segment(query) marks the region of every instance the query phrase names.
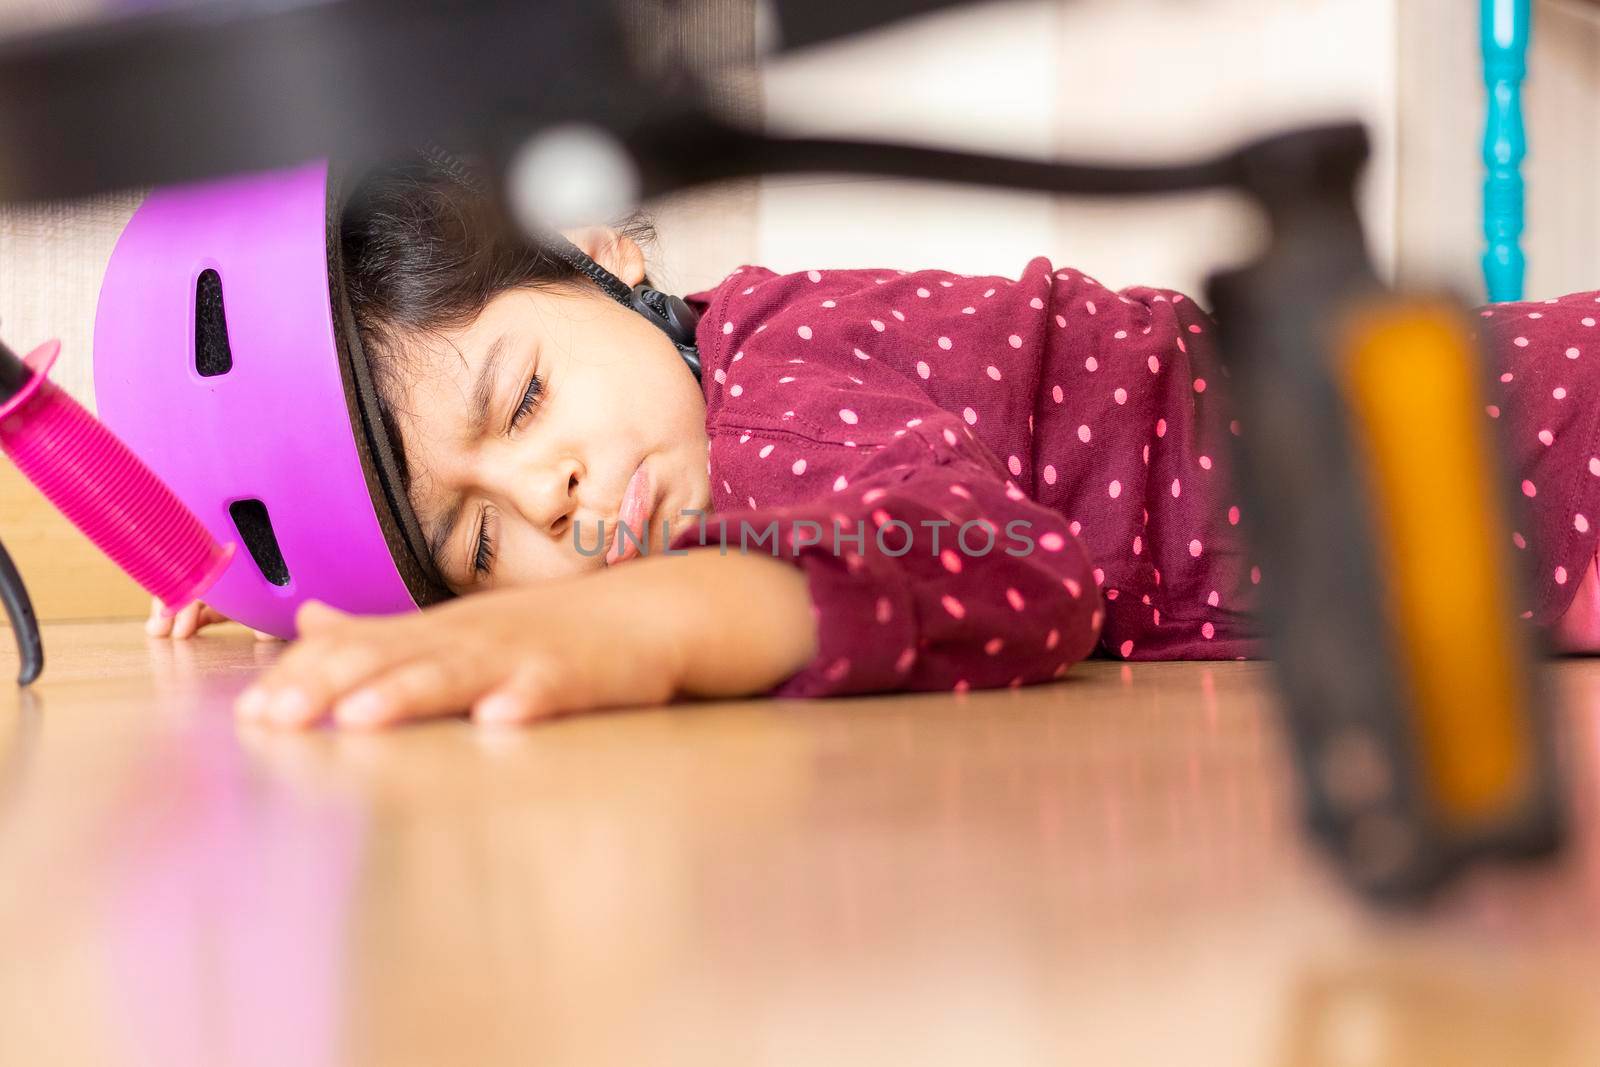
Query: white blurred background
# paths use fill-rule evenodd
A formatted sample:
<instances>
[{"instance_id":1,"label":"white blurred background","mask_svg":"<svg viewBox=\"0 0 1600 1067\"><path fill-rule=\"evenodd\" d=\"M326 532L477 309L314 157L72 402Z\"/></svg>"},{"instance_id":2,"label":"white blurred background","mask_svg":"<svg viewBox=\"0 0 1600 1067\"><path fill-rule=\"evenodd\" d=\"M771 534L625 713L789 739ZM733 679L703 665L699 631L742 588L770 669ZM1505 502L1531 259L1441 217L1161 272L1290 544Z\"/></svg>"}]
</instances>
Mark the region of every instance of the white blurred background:
<instances>
[{"instance_id":1,"label":"white blurred background","mask_svg":"<svg viewBox=\"0 0 1600 1067\"><path fill-rule=\"evenodd\" d=\"M1294 122L1354 116L1370 125L1376 150L1360 196L1369 245L1380 273L1409 282L1449 281L1472 299L1483 299L1478 269L1483 102L1475 4L1469 0L1017 0L978 4L908 21L841 43L763 61L757 57L757 9L744 0L638 0L640 12L678 20L683 50L726 60L748 52L745 72L722 85L725 107L780 132L873 135L1040 156L1081 155L1140 162L1179 159ZM1034 254L1084 270L1108 285L1159 284L1201 296L1207 270L1247 255L1258 234L1249 207L1226 195L1089 201L903 181L821 174L724 183L657 202L662 240L651 265L654 278L679 292L708 287L745 262L785 271L831 267L939 268L1015 276ZM1590 180L1600 126L1600 25L1588 0L1536 0L1527 108L1530 123L1528 293L1533 298L1600 285L1592 252L1600 224ZM116 235L140 198L136 191L86 201L0 209L0 328L15 347L63 335L62 381L88 402L90 334L98 282ZM44 25L93 10L94 0L0 0L0 28Z\"/></svg>"},{"instance_id":2,"label":"white blurred background","mask_svg":"<svg viewBox=\"0 0 1600 1067\"><path fill-rule=\"evenodd\" d=\"M1388 271L1394 257L1395 0L1024 0L938 14L811 55L782 59L765 68L766 118L773 129L939 141L1028 156L1088 156L1125 161L1158 162L1207 153L1216 147L1273 128L1321 118L1359 117L1371 125L1377 152L1362 202L1376 260ZM1085 271L1109 286L1163 285L1198 294L1208 269L1248 252L1256 222L1244 204L1224 195L1095 201L893 181L784 177L762 183L756 261L777 271L829 266L933 267L1016 276L1030 257L1040 254Z\"/></svg>"}]
</instances>

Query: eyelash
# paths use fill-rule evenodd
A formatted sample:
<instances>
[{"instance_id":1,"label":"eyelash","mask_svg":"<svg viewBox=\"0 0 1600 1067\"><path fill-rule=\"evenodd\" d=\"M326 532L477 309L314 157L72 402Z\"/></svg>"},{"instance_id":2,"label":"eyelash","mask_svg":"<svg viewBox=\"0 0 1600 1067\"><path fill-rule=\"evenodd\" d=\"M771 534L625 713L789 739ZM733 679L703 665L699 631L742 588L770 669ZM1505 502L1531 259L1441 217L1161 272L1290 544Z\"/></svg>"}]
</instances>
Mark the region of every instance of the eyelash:
<instances>
[{"instance_id":1,"label":"eyelash","mask_svg":"<svg viewBox=\"0 0 1600 1067\"><path fill-rule=\"evenodd\" d=\"M487 536L489 509L485 508L481 516L473 565L475 574L486 577L492 567L495 556L495 550L492 539Z\"/></svg>"},{"instance_id":2,"label":"eyelash","mask_svg":"<svg viewBox=\"0 0 1600 1067\"><path fill-rule=\"evenodd\" d=\"M495 550L492 539L488 535L488 509L484 509L480 522L473 564L476 575L486 576L492 568L495 557ZM511 421L512 428L516 428L537 410L543 398L543 382L538 374L533 374Z\"/></svg>"},{"instance_id":3,"label":"eyelash","mask_svg":"<svg viewBox=\"0 0 1600 1067\"><path fill-rule=\"evenodd\" d=\"M517 427L522 420L536 411L542 402L544 390L542 378L537 374L533 374L531 378L520 403L512 419L512 428Z\"/></svg>"}]
</instances>

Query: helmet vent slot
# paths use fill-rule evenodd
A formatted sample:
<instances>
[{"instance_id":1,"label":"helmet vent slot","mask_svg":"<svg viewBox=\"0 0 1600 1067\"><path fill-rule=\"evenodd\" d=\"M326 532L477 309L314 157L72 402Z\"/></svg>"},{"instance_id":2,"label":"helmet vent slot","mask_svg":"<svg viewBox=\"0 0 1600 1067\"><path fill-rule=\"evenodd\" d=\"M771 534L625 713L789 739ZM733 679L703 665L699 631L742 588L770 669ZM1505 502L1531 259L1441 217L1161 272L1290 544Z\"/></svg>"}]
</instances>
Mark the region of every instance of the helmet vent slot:
<instances>
[{"instance_id":1,"label":"helmet vent slot","mask_svg":"<svg viewBox=\"0 0 1600 1067\"><path fill-rule=\"evenodd\" d=\"M233 363L227 330L220 277L215 269L207 269L200 274L196 287L195 320L196 341L195 346L196 369L203 378L229 373Z\"/></svg>"},{"instance_id":2,"label":"helmet vent slot","mask_svg":"<svg viewBox=\"0 0 1600 1067\"><path fill-rule=\"evenodd\" d=\"M230 504L229 511L235 525L251 556L265 579L274 585L283 586L288 584L290 576L265 505L258 499L245 499Z\"/></svg>"}]
</instances>

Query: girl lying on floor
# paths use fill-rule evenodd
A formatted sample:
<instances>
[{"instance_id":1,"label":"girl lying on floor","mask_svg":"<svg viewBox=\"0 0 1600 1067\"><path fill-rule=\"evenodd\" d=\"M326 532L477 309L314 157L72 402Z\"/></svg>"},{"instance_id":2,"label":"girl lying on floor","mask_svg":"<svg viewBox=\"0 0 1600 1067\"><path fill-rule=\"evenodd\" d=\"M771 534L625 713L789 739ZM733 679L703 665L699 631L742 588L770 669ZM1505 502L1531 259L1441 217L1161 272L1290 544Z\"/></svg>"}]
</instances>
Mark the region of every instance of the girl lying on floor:
<instances>
[{"instance_id":1,"label":"girl lying on floor","mask_svg":"<svg viewBox=\"0 0 1600 1067\"><path fill-rule=\"evenodd\" d=\"M438 161L424 160L371 177L341 233L352 311L403 449L411 507L435 537L434 566L460 599L403 616L354 617L313 602L299 611L299 639L237 703L241 717L289 727L332 718L359 727L470 711L479 722L524 722L591 709L665 702L679 696L789 698L1032 685L1056 678L1094 651L1128 660L1248 658L1261 653L1253 627L1263 574L1252 561L1227 474L1230 439L1250 432L1230 417L1210 318L1184 294L1141 286L1112 292L1085 274L1035 257L1015 279L924 270L816 270L782 275L750 265L685 300L698 313L699 383L667 336L562 261L499 234L476 191ZM1506 418L1531 524L1510 536L1538 575L1525 616L1568 649L1600 649L1600 591L1593 568L1600 511L1600 294L1578 293L1554 301L1495 305L1478 312L1500 387L1486 417ZM639 229L567 233L589 256L631 286L646 278ZM168 625L153 618L151 633L186 637L221 616L195 604Z\"/></svg>"}]
</instances>

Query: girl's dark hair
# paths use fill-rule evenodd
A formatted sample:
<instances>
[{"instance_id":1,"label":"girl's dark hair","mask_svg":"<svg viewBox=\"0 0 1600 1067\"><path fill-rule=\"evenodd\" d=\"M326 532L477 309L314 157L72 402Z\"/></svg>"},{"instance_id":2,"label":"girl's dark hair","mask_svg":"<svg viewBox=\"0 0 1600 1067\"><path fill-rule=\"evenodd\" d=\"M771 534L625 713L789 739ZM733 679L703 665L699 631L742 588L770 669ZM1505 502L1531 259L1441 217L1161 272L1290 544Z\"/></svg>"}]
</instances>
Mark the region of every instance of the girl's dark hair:
<instances>
[{"instance_id":1,"label":"girl's dark hair","mask_svg":"<svg viewBox=\"0 0 1600 1067\"><path fill-rule=\"evenodd\" d=\"M392 441L401 446L393 414L410 367L407 345L414 338L466 326L500 293L519 288L542 289L593 284L571 264L525 236L486 191L489 178L466 160L430 152L371 172L361 180L348 199L339 224L345 287L353 319L380 399L381 414ZM649 216L641 210L612 227L647 248L657 236ZM406 490L411 482L402 456L397 456Z\"/></svg>"}]
</instances>

